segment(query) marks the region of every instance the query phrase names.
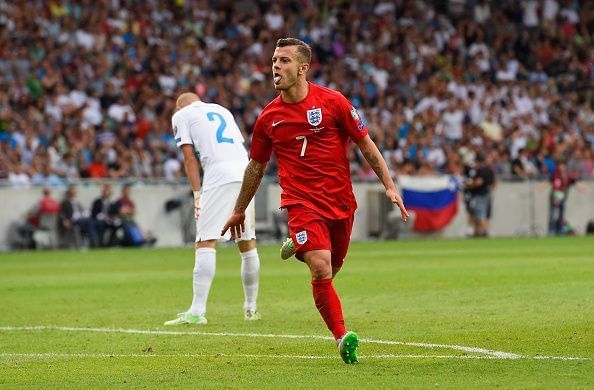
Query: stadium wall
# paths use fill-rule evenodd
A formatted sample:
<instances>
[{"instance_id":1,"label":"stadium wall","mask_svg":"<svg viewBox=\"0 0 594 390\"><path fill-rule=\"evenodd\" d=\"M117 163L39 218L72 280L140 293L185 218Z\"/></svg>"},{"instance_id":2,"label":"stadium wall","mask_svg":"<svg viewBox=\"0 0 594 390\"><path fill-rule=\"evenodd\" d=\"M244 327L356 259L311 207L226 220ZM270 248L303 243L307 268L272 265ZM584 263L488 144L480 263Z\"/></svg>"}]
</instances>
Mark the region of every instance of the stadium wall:
<instances>
[{"instance_id":1,"label":"stadium wall","mask_svg":"<svg viewBox=\"0 0 594 390\"><path fill-rule=\"evenodd\" d=\"M546 235L548 222L548 186L547 182L523 183L499 182L493 194L493 213L490 233L493 237L508 236ZM384 197L383 187L378 184L366 184L358 183L354 187L358 203L354 228L352 234L353 240L363 240L376 238L413 238L417 237L434 238L450 238L465 237L467 230L467 216L462 197L458 199L458 212L453 221L443 230L430 234L419 234L410 230L411 223L400 224L397 212L390 217L393 207ZM181 212L183 208L167 212L164 205L170 199L180 199L191 202L186 185L158 184L134 185L131 195L137 206L137 215L136 220L143 230L151 231L158 239L157 246L177 246L184 245L182 229L183 221ZM0 210L0 249L8 250L8 231L14 228L15 224L24 222L27 211L41 198L41 188L17 189L0 187L0 198L3 206ZM591 190L590 195L571 188L566 209L566 218L579 234L585 234L587 222L594 219L594 182L583 182ZM280 189L277 184L265 183L258 192L256 200L257 216L257 229L263 233L274 230L274 222L273 213L278 211L280 195ZM81 184L78 188L78 199L87 210L100 192L100 186L93 184ZM121 187L115 185L113 189L113 200L117 199ZM55 199L60 200L64 190L53 190Z\"/></svg>"}]
</instances>

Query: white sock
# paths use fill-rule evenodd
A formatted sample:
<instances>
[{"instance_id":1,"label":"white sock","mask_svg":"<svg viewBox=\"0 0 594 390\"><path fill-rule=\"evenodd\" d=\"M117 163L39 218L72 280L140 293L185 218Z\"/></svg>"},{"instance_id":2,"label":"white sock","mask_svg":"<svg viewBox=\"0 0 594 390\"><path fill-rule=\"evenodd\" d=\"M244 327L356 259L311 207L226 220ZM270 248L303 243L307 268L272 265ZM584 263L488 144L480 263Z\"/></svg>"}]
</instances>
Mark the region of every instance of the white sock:
<instances>
[{"instance_id":1,"label":"white sock","mask_svg":"<svg viewBox=\"0 0 594 390\"><path fill-rule=\"evenodd\" d=\"M256 311L257 307L256 304L259 286L259 278L260 262L257 250L257 248L241 253L242 262L241 267L241 274L243 285L245 299L243 309L245 310Z\"/></svg>"},{"instance_id":2,"label":"white sock","mask_svg":"<svg viewBox=\"0 0 594 390\"><path fill-rule=\"evenodd\" d=\"M195 266L193 272L193 298L191 307L189 311L193 316L204 315L206 312L206 305L211 285L215 274L216 266L216 250L212 248L200 248L195 251Z\"/></svg>"}]
</instances>

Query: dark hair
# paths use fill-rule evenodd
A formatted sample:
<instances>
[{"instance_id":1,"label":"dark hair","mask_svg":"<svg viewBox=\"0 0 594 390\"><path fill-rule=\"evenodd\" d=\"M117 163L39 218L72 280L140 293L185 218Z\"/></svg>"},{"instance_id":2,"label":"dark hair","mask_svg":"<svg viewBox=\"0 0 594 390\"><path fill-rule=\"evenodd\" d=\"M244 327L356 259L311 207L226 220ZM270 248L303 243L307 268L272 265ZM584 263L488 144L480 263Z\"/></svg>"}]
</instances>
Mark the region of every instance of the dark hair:
<instances>
[{"instance_id":1,"label":"dark hair","mask_svg":"<svg viewBox=\"0 0 594 390\"><path fill-rule=\"evenodd\" d=\"M296 46L299 54L303 62L308 64L311 62L312 50L310 46L306 43L296 38L282 38L277 41L276 47Z\"/></svg>"}]
</instances>

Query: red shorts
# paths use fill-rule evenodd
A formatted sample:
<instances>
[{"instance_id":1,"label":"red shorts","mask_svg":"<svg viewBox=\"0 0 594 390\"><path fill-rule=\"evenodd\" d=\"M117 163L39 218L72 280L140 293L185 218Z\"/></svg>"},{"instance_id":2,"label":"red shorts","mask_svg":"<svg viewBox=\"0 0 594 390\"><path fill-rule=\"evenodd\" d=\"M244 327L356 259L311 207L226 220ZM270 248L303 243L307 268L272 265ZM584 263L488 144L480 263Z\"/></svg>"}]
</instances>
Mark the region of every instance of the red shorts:
<instances>
[{"instance_id":1,"label":"red shorts","mask_svg":"<svg viewBox=\"0 0 594 390\"><path fill-rule=\"evenodd\" d=\"M331 260L332 266L338 268L342 267L349 246L354 218L354 214L347 218L334 220L325 218L316 212L306 207L299 205L292 205L287 208L288 214L288 219L289 233L294 243L296 250L296 258L302 261L304 252L315 250L329 250L331 253Z\"/></svg>"}]
</instances>

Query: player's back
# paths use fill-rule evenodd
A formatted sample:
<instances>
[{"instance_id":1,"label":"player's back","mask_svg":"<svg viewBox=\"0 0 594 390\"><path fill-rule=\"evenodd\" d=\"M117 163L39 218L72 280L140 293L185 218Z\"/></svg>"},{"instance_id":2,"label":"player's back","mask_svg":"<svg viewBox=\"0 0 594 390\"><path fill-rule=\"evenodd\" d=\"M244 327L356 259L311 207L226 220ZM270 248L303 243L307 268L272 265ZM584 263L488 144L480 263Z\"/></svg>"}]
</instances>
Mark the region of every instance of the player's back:
<instances>
[{"instance_id":1,"label":"player's back","mask_svg":"<svg viewBox=\"0 0 594 390\"><path fill-rule=\"evenodd\" d=\"M172 120L175 138L178 146L185 144L192 144L199 157L204 173L203 190L231 182L242 181L245 168L248 162L248 157L244 145L244 139L230 111L218 104L199 102L194 102L175 113Z\"/></svg>"}]
</instances>

